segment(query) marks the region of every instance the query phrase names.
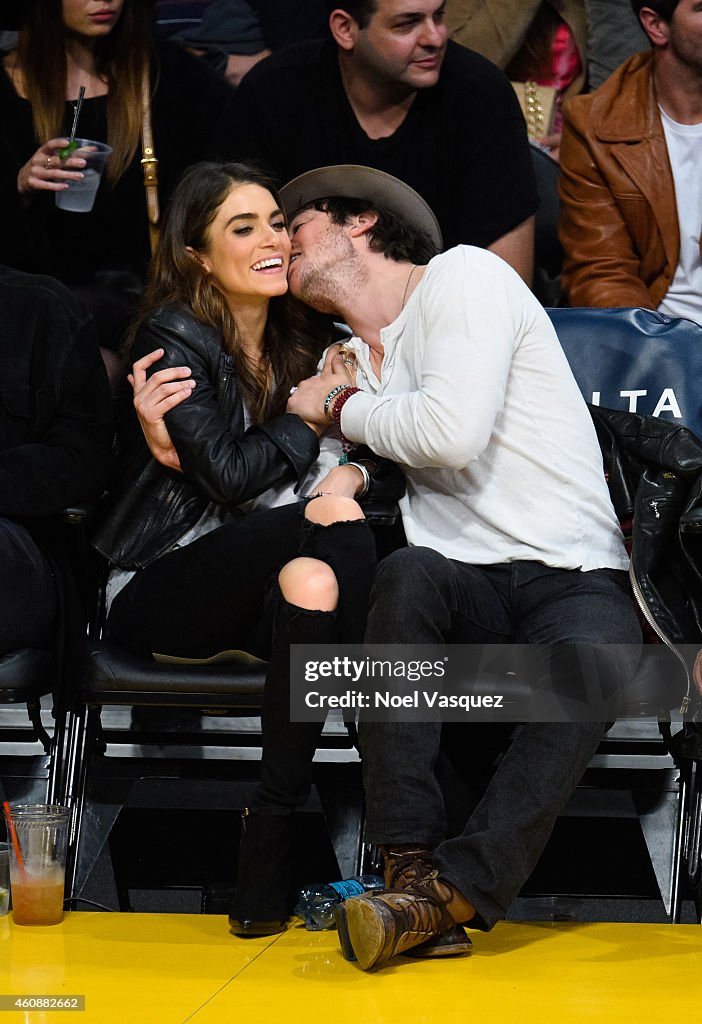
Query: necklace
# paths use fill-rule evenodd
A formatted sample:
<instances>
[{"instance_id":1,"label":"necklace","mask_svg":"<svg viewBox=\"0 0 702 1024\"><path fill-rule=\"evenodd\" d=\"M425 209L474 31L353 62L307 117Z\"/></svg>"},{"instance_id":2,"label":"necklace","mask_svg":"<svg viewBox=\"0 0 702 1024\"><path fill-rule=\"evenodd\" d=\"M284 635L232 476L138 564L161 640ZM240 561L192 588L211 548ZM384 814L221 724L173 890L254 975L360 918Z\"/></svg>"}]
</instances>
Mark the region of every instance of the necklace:
<instances>
[{"instance_id":1,"label":"necklace","mask_svg":"<svg viewBox=\"0 0 702 1024\"><path fill-rule=\"evenodd\" d=\"M414 273L417 268L417 265L412 265L406 284L403 295L400 313L404 309L406 302L411 281Z\"/></svg>"}]
</instances>

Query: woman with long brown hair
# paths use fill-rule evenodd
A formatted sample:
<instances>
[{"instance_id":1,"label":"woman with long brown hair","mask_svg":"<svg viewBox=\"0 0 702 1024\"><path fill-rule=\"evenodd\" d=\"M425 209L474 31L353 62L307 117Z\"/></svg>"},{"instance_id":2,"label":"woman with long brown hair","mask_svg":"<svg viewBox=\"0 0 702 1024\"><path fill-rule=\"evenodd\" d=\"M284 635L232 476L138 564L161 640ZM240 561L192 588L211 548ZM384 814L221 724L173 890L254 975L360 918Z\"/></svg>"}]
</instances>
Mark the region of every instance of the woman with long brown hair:
<instances>
[{"instance_id":1,"label":"woman with long brown hair","mask_svg":"<svg viewBox=\"0 0 702 1024\"><path fill-rule=\"evenodd\" d=\"M250 165L205 163L189 169L173 195L130 352L141 401L149 392L163 418L163 431L147 429L150 452L144 443L128 457L124 483L95 544L115 566L108 589L111 602L107 624L111 638L142 653L206 659L226 650L243 650L269 661L262 719L263 741L261 780L247 813L240 852L238 892L229 917L237 935L268 934L282 929L287 914L291 874L291 812L308 798L313 757L322 725L290 722L289 644L361 642L375 559L375 541L356 500L372 485L373 461L340 463L341 437L319 437L321 430L284 410L293 384L313 373L330 328L317 324L286 294L290 245L279 197L269 180ZM151 375L146 386L141 378L148 365Z\"/></svg>"},{"instance_id":2,"label":"woman with long brown hair","mask_svg":"<svg viewBox=\"0 0 702 1024\"><path fill-rule=\"evenodd\" d=\"M174 46L152 41L152 0L23 0L15 16L20 30L16 48L2 54L0 89L0 262L29 272L51 274L71 286L95 313L103 345L115 349L121 344L124 328L137 303L150 253L142 158L142 85L147 79L162 207L185 168L205 156L211 134L231 91L198 60ZM63 156L81 86L86 88L76 135L107 143L112 147L92 212L82 214L56 209L55 196L83 174L85 162L78 154ZM0 15L0 27L8 26L7 13Z\"/></svg>"}]
</instances>

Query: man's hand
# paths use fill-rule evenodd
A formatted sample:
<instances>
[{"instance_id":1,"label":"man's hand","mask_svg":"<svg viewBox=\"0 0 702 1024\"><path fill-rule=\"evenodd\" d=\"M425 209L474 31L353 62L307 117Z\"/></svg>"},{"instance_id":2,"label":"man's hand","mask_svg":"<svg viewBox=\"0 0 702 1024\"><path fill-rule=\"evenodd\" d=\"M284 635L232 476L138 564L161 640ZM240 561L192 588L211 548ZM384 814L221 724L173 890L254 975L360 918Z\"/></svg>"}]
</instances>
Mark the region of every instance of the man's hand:
<instances>
[{"instance_id":1,"label":"man's hand","mask_svg":"<svg viewBox=\"0 0 702 1024\"><path fill-rule=\"evenodd\" d=\"M330 419L324 412L324 403L327 396L332 389L341 384L353 384L355 377L354 369L344 363L344 355L339 344L329 347L323 368L317 375L302 381L291 394L287 404L287 412L296 414L319 433L329 426Z\"/></svg>"},{"instance_id":2,"label":"man's hand","mask_svg":"<svg viewBox=\"0 0 702 1024\"><path fill-rule=\"evenodd\" d=\"M152 455L158 462L168 468L181 471L180 461L164 420L165 413L179 404L189 396L196 385L190 378L191 371L189 367L176 367L157 371L147 379L146 370L162 358L165 351L161 348L150 353L134 363L132 371L127 377L134 391L134 404L147 444Z\"/></svg>"}]
</instances>

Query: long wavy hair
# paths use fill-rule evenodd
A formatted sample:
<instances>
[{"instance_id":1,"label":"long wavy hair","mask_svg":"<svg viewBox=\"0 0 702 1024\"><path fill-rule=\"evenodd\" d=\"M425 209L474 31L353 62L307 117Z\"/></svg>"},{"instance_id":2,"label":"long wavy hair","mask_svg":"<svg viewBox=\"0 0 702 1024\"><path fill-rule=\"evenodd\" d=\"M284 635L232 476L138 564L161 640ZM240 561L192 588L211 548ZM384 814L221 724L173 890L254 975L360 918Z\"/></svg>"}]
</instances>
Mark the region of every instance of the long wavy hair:
<instances>
[{"instance_id":1,"label":"long wavy hair","mask_svg":"<svg viewBox=\"0 0 702 1024\"><path fill-rule=\"evenodd\" d=\"M107 108L108 142L113 150L104 171L108 183L113 184L120 178L132 161L140 143L142 116L141 92L143 75L149 68L153 14L151 0L125 0L121 14L112 31L106 37L96 40L95 51L97 71L107 81ZM67 69L66 46L61 44L66 37L61 0L27 0L25 19L18 39L17 60L25 94L31 105L35 132L38 142L43 143L62 134L65 110Z\"/></svg>"},{"instance_id":2,"label":"long wavy hair","mask_svg":"<svg viewBox=\"0 0 702 1024\"><path fill-rule=\"evenodd\" d=\"M253 422L259 422L284 412L291 386L314 373L322 348L332 340L332 326L328 318L316 313L288 294L271 298L264 336L263 359L254 366L242 350L236 320L215 281L188 251L207 252L209 245L209 229L220 207L233 188L254 183L268 190L282 211L282 204L273 182L255 165L244 163L201 162L188 169L175 189L163 222L158 249L152 261L139 315L127 341L128 353L139 325L155 309L163 305L184 304L199 320L221 332L225 349L232 355L239 385Z\"/></svg>"}]
</instances>

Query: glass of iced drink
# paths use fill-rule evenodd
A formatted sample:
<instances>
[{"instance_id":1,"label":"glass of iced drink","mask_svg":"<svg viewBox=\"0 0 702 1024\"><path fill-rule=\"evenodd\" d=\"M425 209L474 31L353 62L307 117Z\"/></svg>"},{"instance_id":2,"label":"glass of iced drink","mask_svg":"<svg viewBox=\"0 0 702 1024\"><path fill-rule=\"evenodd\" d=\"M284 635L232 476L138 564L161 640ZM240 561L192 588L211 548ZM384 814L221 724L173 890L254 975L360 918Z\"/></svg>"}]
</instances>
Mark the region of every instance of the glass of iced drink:
<instances>
[{"instance_id":1,"label":"glass of iced drink","mask_svg":"<svg viewBox=\"0 0 702 1024\"><path fill-rule=\"evenodd\" d=\"M48 925L60 923L63 917L64 883L68 829L70 809L56 805L26 804L11 808L21 859L20 863L14 843L9 844L13 921L19 925Z\"/></svg>"},{"instance_id":2,"label":"glass of iced drink","mask_svg":"<svg viewBox=\"0 0 702 1024\"><path fill-rule=\"evenodd\" d=\"M62 210L74 212L88 212L92 209L106 160L112 151L110 146L101 142L84 139L75 139L77 146L70 155L81 157L86 161L86 166L82 169L83 179L67 182L68 188L55 193L56 206ZM67 168L68 171L76 168Z\"/></svg>"}]
</instances>

